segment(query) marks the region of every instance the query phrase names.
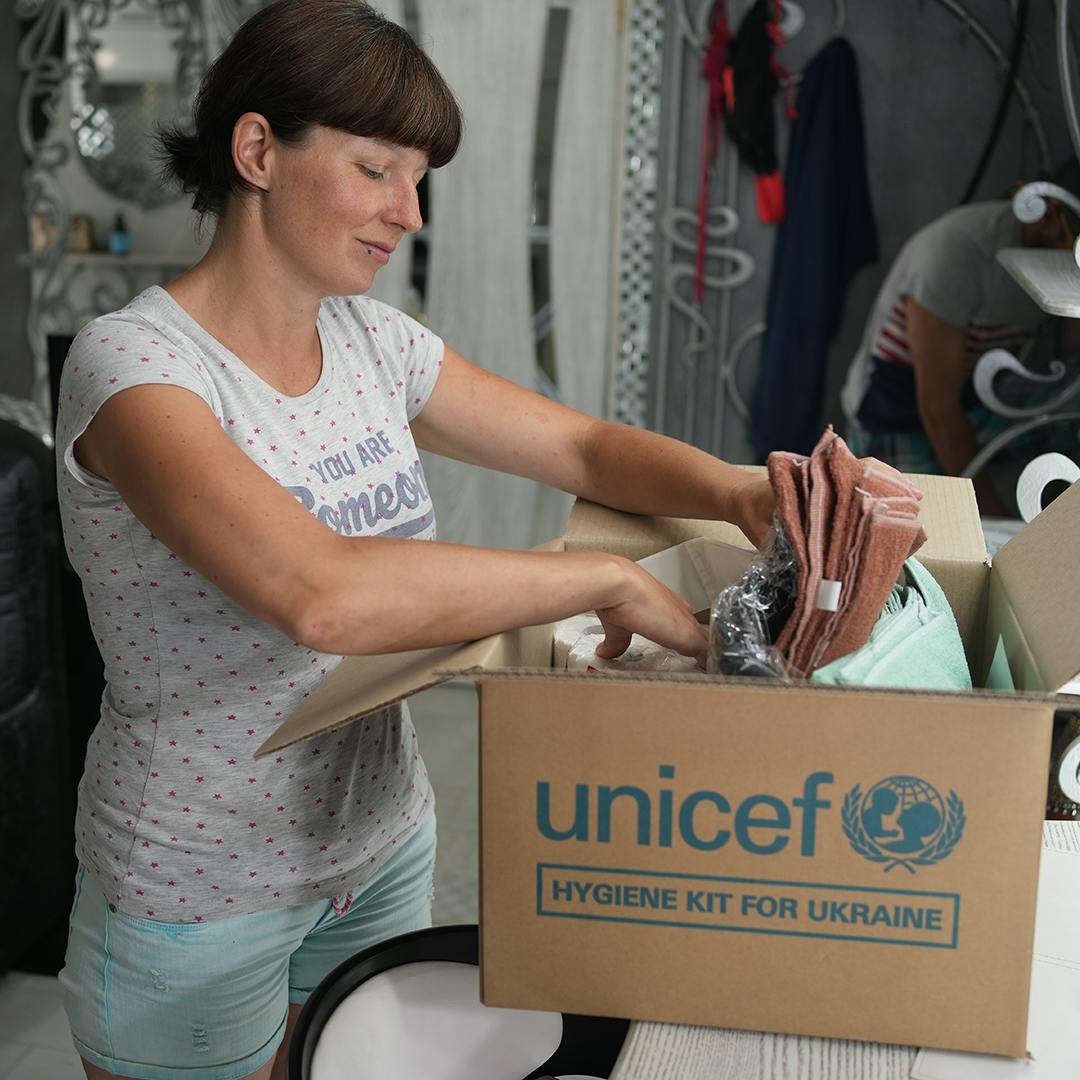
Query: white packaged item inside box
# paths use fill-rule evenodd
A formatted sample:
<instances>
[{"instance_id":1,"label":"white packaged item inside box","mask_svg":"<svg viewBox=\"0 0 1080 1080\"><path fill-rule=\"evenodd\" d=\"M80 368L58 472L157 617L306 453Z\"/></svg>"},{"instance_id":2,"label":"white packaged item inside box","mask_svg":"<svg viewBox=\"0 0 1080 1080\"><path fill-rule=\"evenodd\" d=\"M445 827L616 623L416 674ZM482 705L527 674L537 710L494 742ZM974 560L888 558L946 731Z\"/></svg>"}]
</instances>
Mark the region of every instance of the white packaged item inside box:
<instances>
[{"instance_id":1,"label":"white packaged item inside box","mask_svg":"<svg viewBox=\"0 0 1080 1080\"><path fill-rule=\"evenodd\" d=\"M584 637L588 637L597 645L603 640L604 632L599 618L593 613L586 613L556 623L553 628L553 649L552 667L557 670L566 670L570 652Z\"/></svg>"},{"instance_id":2,"label":"white packaged item inside box","mask_svg":"<svg viewBox=\"0 0 1080 1080\"><path fill-rule=\"evenodd\" d=\"M622 655L614 659L605 659L598 656L595 649L604 641L603 634L586 633L580 637L570 650L566 666L568 670L601 670L671 672L693 672L701 670L694 658L682 655L638 635L633 635L630 644Z\"/></svg>"}]
</instances>

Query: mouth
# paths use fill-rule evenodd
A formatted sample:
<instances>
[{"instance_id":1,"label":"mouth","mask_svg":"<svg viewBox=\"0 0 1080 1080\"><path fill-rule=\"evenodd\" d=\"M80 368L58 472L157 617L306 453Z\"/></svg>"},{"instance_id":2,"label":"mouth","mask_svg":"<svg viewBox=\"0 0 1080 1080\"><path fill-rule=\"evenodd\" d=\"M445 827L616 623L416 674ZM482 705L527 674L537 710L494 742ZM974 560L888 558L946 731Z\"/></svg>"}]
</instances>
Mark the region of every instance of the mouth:
<instances>
[{"instance_id":1,"label":"mouth","mask_svg":"<svg viewBox=\"0 0 1080 1080\"><path fill-rule=\"evenodd\" d=\"M379 262L383 264L387 263L393 250L390 246L383 245L360 239L360 243L367 253Z\"/></svg>"}]
</instances>

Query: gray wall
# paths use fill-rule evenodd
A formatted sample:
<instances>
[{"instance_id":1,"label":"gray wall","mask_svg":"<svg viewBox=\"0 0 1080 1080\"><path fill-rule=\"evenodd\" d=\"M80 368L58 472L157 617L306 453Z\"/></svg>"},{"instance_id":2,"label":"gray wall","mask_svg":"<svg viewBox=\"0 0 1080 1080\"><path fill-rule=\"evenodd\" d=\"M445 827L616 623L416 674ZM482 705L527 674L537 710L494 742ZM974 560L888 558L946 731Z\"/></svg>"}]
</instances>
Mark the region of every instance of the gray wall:
<instances>
[{"instance_id":1,"label":"gray wall","mask_svg":"<svg viewBox=\"0 0 1080 1080\"><path fill-rule=\"evenodd\" d=\"M869 179L882 252L878 265L861 271L848 294L842 329L829 354L827 403L821 422L842 423L837 392L862 333L864 320L893 257L912 232L959 202L983 148L1003 83L1003 72L963 23L932 0L848 0L845 34L858 57L867 145ZM665 404L651 425L735 461L753 461L744 423L718 379L723 342L692 366L685 361L690 328L686 319L674 312L658 320L664 284L658 277L654 294L650 371L654 401L662 378ZM697 59L675 31L677 3L671 3L665 37L664 115L679 128L677 139L661 135L658 205L694 208L697 199L704 84L697 72ZM1053 162L1070 155L1055 61L1053 0L1031 0L1027 46L1020 74L1040 111ZM757 221L751 172L739 165L739 232L728 242L755 257L756 276L732 295L730 341L763 317L775 228ZM1040 157L1014 96L1005 128L976 198L996 198L1016 180L1036 178ZM820 0L805 0L806 26L779 54L788 68L799 71L833 35L833 5ZM1012 36L1009 0L960 0L1008 54ZM759 343L749 347L737 374L741 397L751 400L759 359ZM731 143L723 143L720 183L713 184L713 204L724 202L723 170L736 159ZM661 237L657 247L657 272L694 255L666 249ZM722 298L718 293L706 296L702 310L714 330L719 330ZM736 0L727 4L734 23L750 3ZM782 164L788 124L779 105ZM672 86L671 73L682 64L681 86Z\"/></svg>"},{"instance_id":2,"label":"gray wall","mask_svg":"<svg viewBox=\"0 0 1080 1080\"><path fill-rule=\"evenodd\" d=\"M1 3L0 8L0 145L5 148L3 165L0 169L0 393L21 397L29 397L32 380L31 360L26 334L26 315L29 302L29 280L26 268L18 265L17 258L26 251L26 228L23 210L22 176L25 162L19 143L17 127L17 103L21 77L16 55L19 36L19 23L15 16L14 3Z\"/></svg>"}]
</instances>

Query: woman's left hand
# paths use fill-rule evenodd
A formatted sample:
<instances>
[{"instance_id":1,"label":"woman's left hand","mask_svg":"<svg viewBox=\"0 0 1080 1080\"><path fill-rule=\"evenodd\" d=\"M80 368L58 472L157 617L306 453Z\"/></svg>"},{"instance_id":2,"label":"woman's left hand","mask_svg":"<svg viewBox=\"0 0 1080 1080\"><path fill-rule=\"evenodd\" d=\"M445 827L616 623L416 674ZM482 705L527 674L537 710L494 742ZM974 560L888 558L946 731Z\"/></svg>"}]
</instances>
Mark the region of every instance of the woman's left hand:
<instances>
[{"instance_id":1,"label":"woman's left hand","mask_svg":"<svg viewBox=\"0 0 1080 1080\"><path fill-rule=\"evenodd\" d=\"M772 528L775 509L775 496L767 476L751 476L745 483L740 484L733 493L733 507L730 520L737 525L753 544L760 548L767 538Z\"/></svg>"}]
</instances>

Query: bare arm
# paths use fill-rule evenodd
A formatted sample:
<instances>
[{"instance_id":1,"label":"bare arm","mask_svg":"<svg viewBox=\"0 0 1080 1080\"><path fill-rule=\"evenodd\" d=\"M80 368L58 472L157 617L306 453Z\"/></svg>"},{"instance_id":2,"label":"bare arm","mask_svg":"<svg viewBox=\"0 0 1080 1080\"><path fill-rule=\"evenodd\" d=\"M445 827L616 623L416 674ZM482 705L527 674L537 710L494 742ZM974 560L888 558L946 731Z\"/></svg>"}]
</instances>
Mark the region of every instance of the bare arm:
<instances>
[{"instance_id":1,"label":"bare arm","mask_svg":"<svg viewBox=\"0 0 1080 1080\"><path fill-rule=\"evenodd\" d=\"M914 362L918 411L929 440L945 472L950 475L959 475L974 457L979 449L972 427L962 407L962 393L967 377L965 330L942 320L914 300L907 299L908 340ZM982 473L973 479L980 510L985 515L1003 516L1006 511L988 476Z\"/></svg>"},{"instance_id":2,"label":"bare arm","mask_svg":"<svg viewBox=\"0 0 1080 1080\"><path fill-rule=\"evenodd\" d=\"M597 420L520 387L471 364L448 346L439 380L429 402L412 426L418 445L435 453L530 478L625 512L731 521L755 543L760 543L769 529L774 503L769 482L675 439L633 427Z\"/></svg>"},{"instance_id":3,"label":"bare arm","mask_svg":"<svg viewBox=\"0 0 1080 1080\"><path fill-rule=\"evenodd\" d=\"M108 400L75 445L80 464L113 484L138 519L168 547L244 607L302 643L321 651L354 654L400 651L479 638L512 627L546 622L588 610L598 610L614 651L622 651L634 631L690 655L702 655L706 641L687 604L629 561L598 553L522 553L376 537L343 537L327 529L229 439L203 400L177 387L146 385L124 390Z\"/></svg>"}]
</instances>

